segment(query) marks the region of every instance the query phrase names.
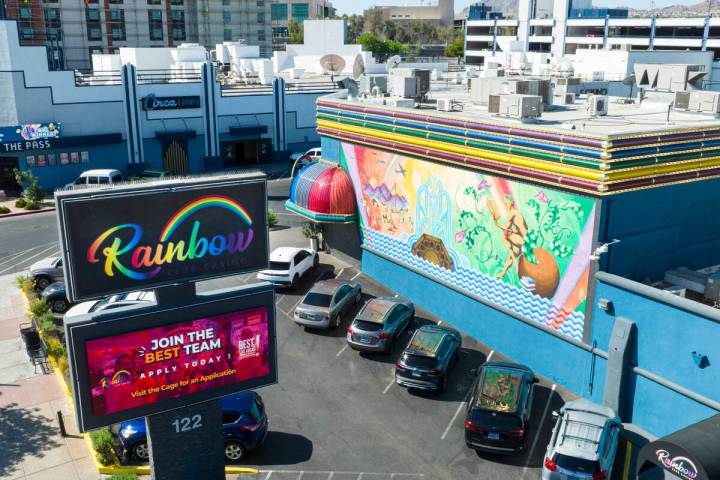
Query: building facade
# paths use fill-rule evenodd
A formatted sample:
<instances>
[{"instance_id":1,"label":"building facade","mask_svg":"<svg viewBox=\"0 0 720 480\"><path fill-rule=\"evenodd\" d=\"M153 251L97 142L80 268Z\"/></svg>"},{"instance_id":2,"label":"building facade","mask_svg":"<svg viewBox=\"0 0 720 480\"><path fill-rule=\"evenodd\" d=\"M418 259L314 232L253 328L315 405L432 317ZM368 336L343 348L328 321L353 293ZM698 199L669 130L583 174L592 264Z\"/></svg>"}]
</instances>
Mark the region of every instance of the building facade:
<instances>
[{"instance_id":1,"label":"building facade","mask_svg":"<svg viewBox=\"0 0 720 480\"><path fill-rule=\"evenodd\" d=\"M380 9L383 21L389 21L401 23L406 23L410 21L428 21L434 24L439 25L450 26L454 24L455 17L454 6L454 0L438 0L436 4L430 5L376 6L372 8Z\"/></svg>"},{"instance_id":2,"label":"building facade","mask_svg":"<svg viewBox=\"0 0 720 480\"><path fill-rule=\"evenodd\" d=\"M244 39L248 45L260 45L261 52L269 56L272 42L270 22L270 0L208 0L200 1L178 0L90 0L83 2L68 0L7 0L4 4L4 17L17 21L22 45L45 45L47 49L48 65L53 69L90 69L92 53L113 53L120 47L170 47L185 43L198 43L208 48L224 41Z\"/></svg>"},{"instance_id":3,"label":"building facade","mask_svg":"<svg viewBox=\"0 0 720 480\"><path fill-rule=\"evenodd\" d=\"M304 20L319 20L329 18L335 15L335 11L331 2L327 0L281 0L279 1L273 1L271 6L272 36L273 49L278 50L284 50L286 44L291 42L288 26L290 20L294 20L298 25L303 25Z\"/></svg>"},{"instance_id":4,"label":"building facade","mask_svg":"<svg viewBox=\"0 0 720 480\"><path fill-rule=\"evenodd\" d=\"M113 76L102 76L97 82L71 71L49 71L45 61L45 47L20 46L15 21L0 21L0 44L10 47L0 53L0 150L0 190L17 189L12 173L13 169L30 170L39 178L42 189L51 190L74 181L82 171L98 168L119 169L125 177L136 175L147 169L164 169L179 175L253 167L276 160L288 166L288 151L305 150L320 143L315 126L314 105L317 97L338 88L330 83L287 83L277 78L272 85L223 85L218 82L215 63L209 61L176 80L167 72L144 73L128 62Z\"/></svg>"},{"instance_id":5,"label":"building facade","mask_svg":"<svg viewBox=\"0 0 720 480\"><path fill-rule=\"evenodd\" d=\"M517 19L491 20L478 20L468 19L466 26L466 58L468 64L482 64L485 57L490 56L512 41L519 41L527 52L548 52L557 58L574 54L577 50L588 48L633 50L668 50L713 51L716 60L720 58L720 17L668 18L627 18L627 11L623 9L602 9L592 8L590 2L583 0L520 0Z\"/></svg>"}]
</instances>

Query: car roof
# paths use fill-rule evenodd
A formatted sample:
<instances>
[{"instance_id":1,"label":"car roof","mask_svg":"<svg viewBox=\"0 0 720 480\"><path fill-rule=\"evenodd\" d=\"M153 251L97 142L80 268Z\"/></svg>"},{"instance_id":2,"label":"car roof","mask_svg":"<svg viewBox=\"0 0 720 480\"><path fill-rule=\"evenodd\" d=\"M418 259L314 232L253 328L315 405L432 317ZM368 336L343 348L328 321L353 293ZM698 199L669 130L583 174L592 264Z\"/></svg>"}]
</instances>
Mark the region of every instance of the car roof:
<instances>
[{"instance_id":1,"label":"car roof","mask_svg":"<svg viewBox=\"0 0 720 480\"><path fill-rule=\"evenodd\" d=\"M289 261L293 257L300 251L305 249L294 247L279 247L272 251L270 255L270 261L275 261L279 262L284 261Z\"/></svg>"},{"instance_id":2,"label":"car roof","mask_svg":"<svg viewBox=\"0 0 720 480\"><path fill-rule=\"evenodd\" d=\"M251 409L257 396L256 392L250 391L243 391L227 396L221 398L221 406L222 410L230 410L240 412L246 412Z\"/></svg>"},{"instance_id":3,"label":"car roof","mask_svg":"<svg viewBox=\"0 0 720 480\"><path fill-rule=\"evenodd\" d=\"M444 337L451 334L452 330L436 325L426 325L417 329L406 349L406 353L424 356L434 357L436 352Z\"/></svg>"},{"instance_id":4,"label":"car roof","mask_svg":"<svg viewBox=\"0 0 720 480\"><path fill-rule=\"evenodd\" d=\"M309 292L315 293L334 294L343 285L350 285L346 282L334 279L325 280L315 283Z\"/></svg>"},{"instance_id":5,"label":"car roof","mask_svg":"<svg viewBox=\"0 0 720 480\"><path fill-rule=\"evenodd\" d=\"M80 174L81 177L92 176L99 176L106 175L121 174L120 170L112 169L93 169L85 171Z\"/></svg>"},{"instance_id":6,"label":"car roof","mask_svg":"<svg viewBox=\"0 0 720 480\"><path fill-rule=\"evenodd\" d=\"M593 403L587 400L582 399L569 402L561 409L563 416L562 423L557 442L556 450L561 454L592 460L597 460L598 454L599 442L605 425L608 420L617 417L611 408Z\"/></svg>"},{"instance_id":7,"label":"car roof","mask_svg":"<svg viewBox=\"0 0 720 480\"><path fill-rule=\"evenodd\" d=\"M507 362L491 362L484 364L481 368L481 393L477 399L476 406L489 411L513 413L517 412L522 394L527 385L524 379L526 374L530 373L527 367Z\"/></svg>"},{"instance_id":8,"label":"car roof","mask_svg":"<svg viewBox=\"0 0 720 480\"><path fill-rule=\"evenodd\" d=\"M360 320L373 323L384 324L387 318L387 314L397 305L403 303L397 301L393 298L389 297L379 297L371 299L367 302L356 316L356 320Z\"/></svg>"},{"instance_id":9,"label":"car roof","mask_svg":"<svg viewBox=\"0 0 720 480\"><path fill-rule=\"evenodd\" d=\"M524 365L511 362L495 361L486 362L481 365L480 369L513 369L521 371L525 373L533 374L532 370L528 367Z\"/></svg>"}]
</instances>

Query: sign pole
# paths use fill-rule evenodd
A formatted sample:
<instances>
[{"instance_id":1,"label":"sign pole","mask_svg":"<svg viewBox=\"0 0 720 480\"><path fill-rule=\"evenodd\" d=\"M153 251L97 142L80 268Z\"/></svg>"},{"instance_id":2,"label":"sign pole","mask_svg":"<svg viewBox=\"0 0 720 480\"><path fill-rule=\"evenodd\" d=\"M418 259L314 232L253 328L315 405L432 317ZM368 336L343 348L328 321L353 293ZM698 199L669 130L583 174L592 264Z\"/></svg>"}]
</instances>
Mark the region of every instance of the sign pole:
<instances>
[{"instance_id":1,"label":"sign pole","mask_svg":"<svg viewBox=\"0 0 720 480\"><path fill-rule=\"evenodd\" d=\"M204 402L156 414L145 417L150 460L151 476L153 480L193 480L197 479L220 480L225 479L222 412L219 398ZM168 307L192 303L196 297L196 282L189 282L155 289L156 301L159 307ZM197 460L202 452L202 461Z\"/></svg>"}]
</instances>

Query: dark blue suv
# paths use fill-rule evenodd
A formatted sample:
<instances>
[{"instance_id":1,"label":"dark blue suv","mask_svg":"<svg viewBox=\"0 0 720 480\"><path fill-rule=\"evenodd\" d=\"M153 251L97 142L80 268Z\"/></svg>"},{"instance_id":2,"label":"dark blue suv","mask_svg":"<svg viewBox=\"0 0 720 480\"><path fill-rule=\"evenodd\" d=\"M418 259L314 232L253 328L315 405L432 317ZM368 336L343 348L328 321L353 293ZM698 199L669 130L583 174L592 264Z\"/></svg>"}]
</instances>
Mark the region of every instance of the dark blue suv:
<instances>
[{"instance_id":1,"label":"dark blue suv","mask_svg":"<svg viewBox=\"0 0 720 480\"><path fill-rule=\"evenodd\" d=\"M225 454L226 460L233 462L243 459L248 452L254 450L264 442L268 427L268 422L261 396L253 391L247 391L221 398L225 447ZM141 460L149 460L149 451L146 435L146 427L144 417L121 423L118 434L125 456L134 456Z\"/></svg>"}]
</instances>

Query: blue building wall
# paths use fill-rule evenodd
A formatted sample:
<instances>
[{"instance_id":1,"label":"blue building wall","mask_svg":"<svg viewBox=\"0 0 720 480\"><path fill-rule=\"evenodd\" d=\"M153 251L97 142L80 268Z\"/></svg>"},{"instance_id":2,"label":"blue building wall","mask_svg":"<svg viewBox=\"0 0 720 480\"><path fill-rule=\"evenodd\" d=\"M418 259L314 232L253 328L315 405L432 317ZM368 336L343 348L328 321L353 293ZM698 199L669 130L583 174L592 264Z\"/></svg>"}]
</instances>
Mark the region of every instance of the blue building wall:
<instances>
[{"instance_id":1,"label":"blue building wall","mask_svg":"<svg viewBox=\"0 0 720 480\"><path fill-rule=\"evenodd\" d=\"M597 279L596 288L596 297L611 300L614 307L611 315L595 306L593 317L592 338L601 350L607 351L614 322L618 316L635 322L637 329L635 349L632 358L632 363L669 381L716 401L720 401L720 359L718 345L720 338L720 311L686 300L680 302L702 312L687 310ZM630 378L628 393L632 400L630 406L631 420L656 435L663 435L717 413L716 411L633 372ZM703 369L696 365L692 356L693 351L708 355L709 365ZM596 388L592 397L595 401L602 401L602 388ZM604 369L606 361L598 357L598 364ZM598 385L603 383L604 375L598 378L597 370ZM652 288L638 285L639 290Z\"/></svg>"},{"instance_id":2,"label":"blue building wall","mask_svg":"<svg viewBox=\"0 0 720 480\"><path fill-rule=\"evenodd\" d=\"M695 270L720 263L720 179L709 180L626 193L604 199L599 236L601 242L616 238L622 242L611 246L608 253L601 258L601 270L639 281L649 278L654 281L661 280L665 271L684 265Z\"/></svg>"},{"instance_id":3,"label":"blue building wall","mask_svg":"<svg viewBox=\"0 0 720 480\"><path fill-rule=\"evenodd\" d=\"M61 187L76 180L83 171L94 169L117 169L126 177L128 173L127 154L127 143L123 142L115 144L67 148L58 148L45 151L41 150L21 152L18 154L20 170L27 171L26 156L34 155L36 163L39 154L47 157L48 153L54 153L56 157L56 166L35 167L31 169L32 173L38 177L41 188L49 191ZM90 159L89 163L70 163L66 165L60 165L60 154L67 151L69 157L71 152L80 152L88 150Z\"/></svg>"}]
</instances>

